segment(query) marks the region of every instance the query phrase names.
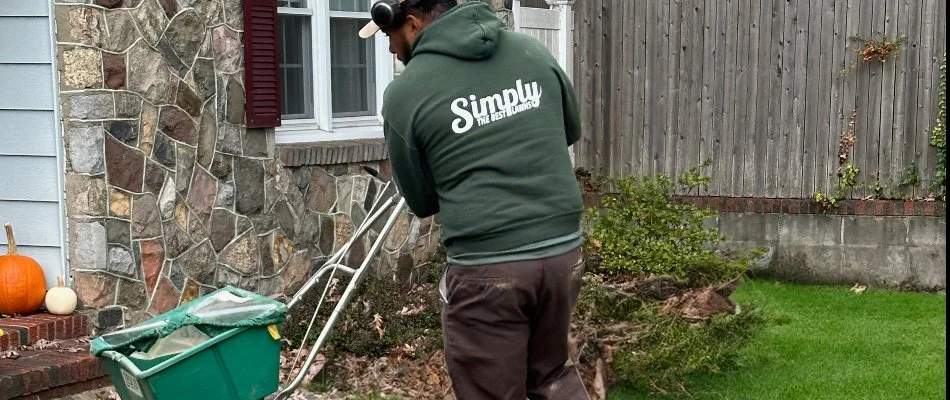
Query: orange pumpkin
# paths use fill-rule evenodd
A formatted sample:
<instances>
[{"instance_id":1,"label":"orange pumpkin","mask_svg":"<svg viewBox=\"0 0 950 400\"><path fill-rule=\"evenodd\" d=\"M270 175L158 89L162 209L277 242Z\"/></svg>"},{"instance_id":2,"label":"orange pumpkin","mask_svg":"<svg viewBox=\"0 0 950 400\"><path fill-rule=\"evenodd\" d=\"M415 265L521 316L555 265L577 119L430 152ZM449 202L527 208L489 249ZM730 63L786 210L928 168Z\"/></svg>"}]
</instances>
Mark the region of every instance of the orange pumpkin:
<instances>
[{"instance_id":1,"label":"orange pumpkin","mask_svg":"<svg viewBox=\"0 0 950 400\"><path fill-rule=\"evenodd\" d=\"M0 255L0 314L26 314L33 313L39 310L45 300L46 286L45 274L39 264L32 258L18 254L11 224L5 223L5 227L7 238L7 255Z\"/></svg>"}]
</instances>

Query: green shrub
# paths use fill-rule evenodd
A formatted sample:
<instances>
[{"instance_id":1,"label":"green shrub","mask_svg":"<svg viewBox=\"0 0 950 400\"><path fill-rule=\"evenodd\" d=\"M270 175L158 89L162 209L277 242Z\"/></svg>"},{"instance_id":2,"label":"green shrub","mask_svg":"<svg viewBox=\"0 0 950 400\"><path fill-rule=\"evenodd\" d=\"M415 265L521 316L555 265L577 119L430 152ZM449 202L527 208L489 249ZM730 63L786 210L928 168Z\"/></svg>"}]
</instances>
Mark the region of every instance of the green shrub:
<instances>
[{"instance_id":1,"label":"green shrub","mask_svg":"<svg viewBox=\"0 0 950 400\"><path fill-rule=\"evenodd\" d=\"M718 212L679 201L677 193L689 194L708 185L709 179L700 173L701 168L709 165L708 161L673 179L664 175L605 179L592 187L604 193L602 207L588 210L585 221L588 237L586 251L590 264L576 312L577 327L575 334L581 364L589 371L598 358L607 361L611 379L648 392L684 392L683 382L686 375L697 372L716 372L732 364L738 352L750 342L767 323L754 305L743 305L739 313L723 312L704 319L687 319L676 310L678 299L691 292L705 291L727 298L744 278L752 260L762 254L762 248L740 253L727 250L720 245L727 239L708 223Z\"/></svg>"},{"instance_id":2,"label":"green shrub","mask_svg":"<svg viewBox=\"0 0 950 400\"><path fill-rule=\"evenodd\" d=\"M697 189L708 185L709 179L699 173L701 168L710 165L706 162L681 174L676 181L665 175L646 177L628 176L606 180L600 185L610 188L610 193L604 194L602 207L588 209L586 216L592 229L588 241L600 258L600 269L610 275L640 276L654 274L670 276L680 281L697 283L720 281L744 272L753 254L735 259L728 259L717 253L716 246L726 239L715 228L707 226L707 221L717 215L716 211L676 201L675 193L681 192L690 193Z\"/></svg>"},{"instance_id":3,"label":"green shrub","mask_svg":"<svg viewBox=\"0 0 950 400\"><path fill-rule=\"evenodd\" d=\"M670 316L657 316L644 324L647 328L641 332L636 341L620 348L613 355L616 375L618 379L631 386L645 391L666 392L684 390L682 383L684 375L703 372L716 373L737 365L737 357L740 351L753 340L764 327L766 320L757 307L744 307L741 313L733 315L725 314L715 316L708 321L697 323Z\"/></svg>"}]
</instances>

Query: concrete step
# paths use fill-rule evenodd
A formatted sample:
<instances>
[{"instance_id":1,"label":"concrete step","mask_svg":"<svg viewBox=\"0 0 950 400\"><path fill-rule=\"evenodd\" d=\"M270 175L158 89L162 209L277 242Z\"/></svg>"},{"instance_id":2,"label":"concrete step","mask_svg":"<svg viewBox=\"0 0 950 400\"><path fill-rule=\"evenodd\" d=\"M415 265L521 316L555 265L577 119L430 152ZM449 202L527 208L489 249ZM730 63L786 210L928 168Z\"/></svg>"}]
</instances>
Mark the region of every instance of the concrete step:
<instances>
[{"instance_id":1,"label":"concrete step","mask_svg":"<svg viewBox=\"0 0 950 400\"><path fill-rule=\"evenodd\" d=\"M85 316L78 313L66 316L62 316L45 313L37 313L32 315L11 317L0 317L0 352L24 346L29 346L37 343L41 340L51 341L84 337L89 334L88 324Z\"/></svg>"}]
</instances>

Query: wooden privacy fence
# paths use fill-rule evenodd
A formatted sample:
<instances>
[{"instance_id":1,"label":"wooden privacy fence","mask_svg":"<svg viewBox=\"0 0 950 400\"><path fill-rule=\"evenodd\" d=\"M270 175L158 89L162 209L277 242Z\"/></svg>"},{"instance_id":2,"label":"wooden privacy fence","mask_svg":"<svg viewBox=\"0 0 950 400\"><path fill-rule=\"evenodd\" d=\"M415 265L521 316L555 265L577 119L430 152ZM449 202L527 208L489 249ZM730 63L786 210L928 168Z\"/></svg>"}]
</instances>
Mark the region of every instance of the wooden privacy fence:
<instances>
[{"instance_id":1,"label":"wooden privacy fence","mask_svg":"<svg viewBox=\"0 0 950 400\"><path fill-rule=\"evenodd\" d=\"M809 198L817 191L834 191L839 169L839 143L853 116L855 143L845 147L848 162L860 169L859 183L879 181L884 186L902 178L913 163L924 181L915 194L925 193L937 157L928 140L936 117L939 65L946 53L946 1L935 0L581 0L574 5L575 84L579 92L585 135L576 148L577 165L605 175L675 174L712 157L710 195L782 198ZM860 59L855 50L863 45L851 37L874 39L907 37L898 54L842 73ZM856 191L854 197L866 196L867 191Z\"/></svg>"}]
</instances>

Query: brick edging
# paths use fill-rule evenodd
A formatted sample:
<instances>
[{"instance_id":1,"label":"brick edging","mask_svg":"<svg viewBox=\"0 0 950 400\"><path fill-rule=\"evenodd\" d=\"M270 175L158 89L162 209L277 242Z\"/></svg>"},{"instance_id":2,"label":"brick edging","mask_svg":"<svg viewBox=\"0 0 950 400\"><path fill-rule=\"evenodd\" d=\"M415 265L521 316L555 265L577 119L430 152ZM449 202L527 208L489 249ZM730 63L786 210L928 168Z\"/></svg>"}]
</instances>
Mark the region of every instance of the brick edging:
<instances>
[{"instance_id":1,"label":"brick edging","mask_svg":"<svg viewBox=\"0 0 950 400\"><path fill-rule=\"evenodd\" d=\"M860 200L839 200L834 208L826 209L812 199L783 198L724 197L718 196L680 196L678 200L704 208L708 208L721 212L754 213L807 214L851 215L874 216L923 216L946 217L946 202L940 201L880 200L876 199ZM584 195L585 206L600 206L601 195L589 193Z\"/></svg>"},{"instance_id":2,"label":"brick edging","mask_svg":"<svg viewBox=\"0 0 950 400\"><path fill-rule=\"evenodd\" d=\"M388 153L384 139L362 139L358 140L351 140L305 143L287 144L277 144L278 159L285 167L294 167L308 165L325 165L355 163L362 162L379 161L388 159Z\"/></svg>"},{"instance_id":3,"label":"brick edging","mask_svg":"<svg viewBox=\"0 0 950 400\"><path fill-rule=\"evenodd\" d=\"M88 346L84 346L77 352L62 352L52 349L27 352L23 352L20 358L9 360L0 359L0 398L43 398L53 399L106 386L111 383L105 366L99 359L88 352Z\"/></svg>"},{"instance_id":4,"label":"brick edging","mask_svg":"<svg viewBox=\"0 0 950 400\"><path fill-rule=\"evenodd\" d=\"M35 343L40 339L55 340L75 338L88 335L87 319L83 315L76 313L66 316L60 316L44 313L31 315L0 319L0 329L4 330L4 335L0 337L0 351Z\"/></svg>"}]
</instances>

